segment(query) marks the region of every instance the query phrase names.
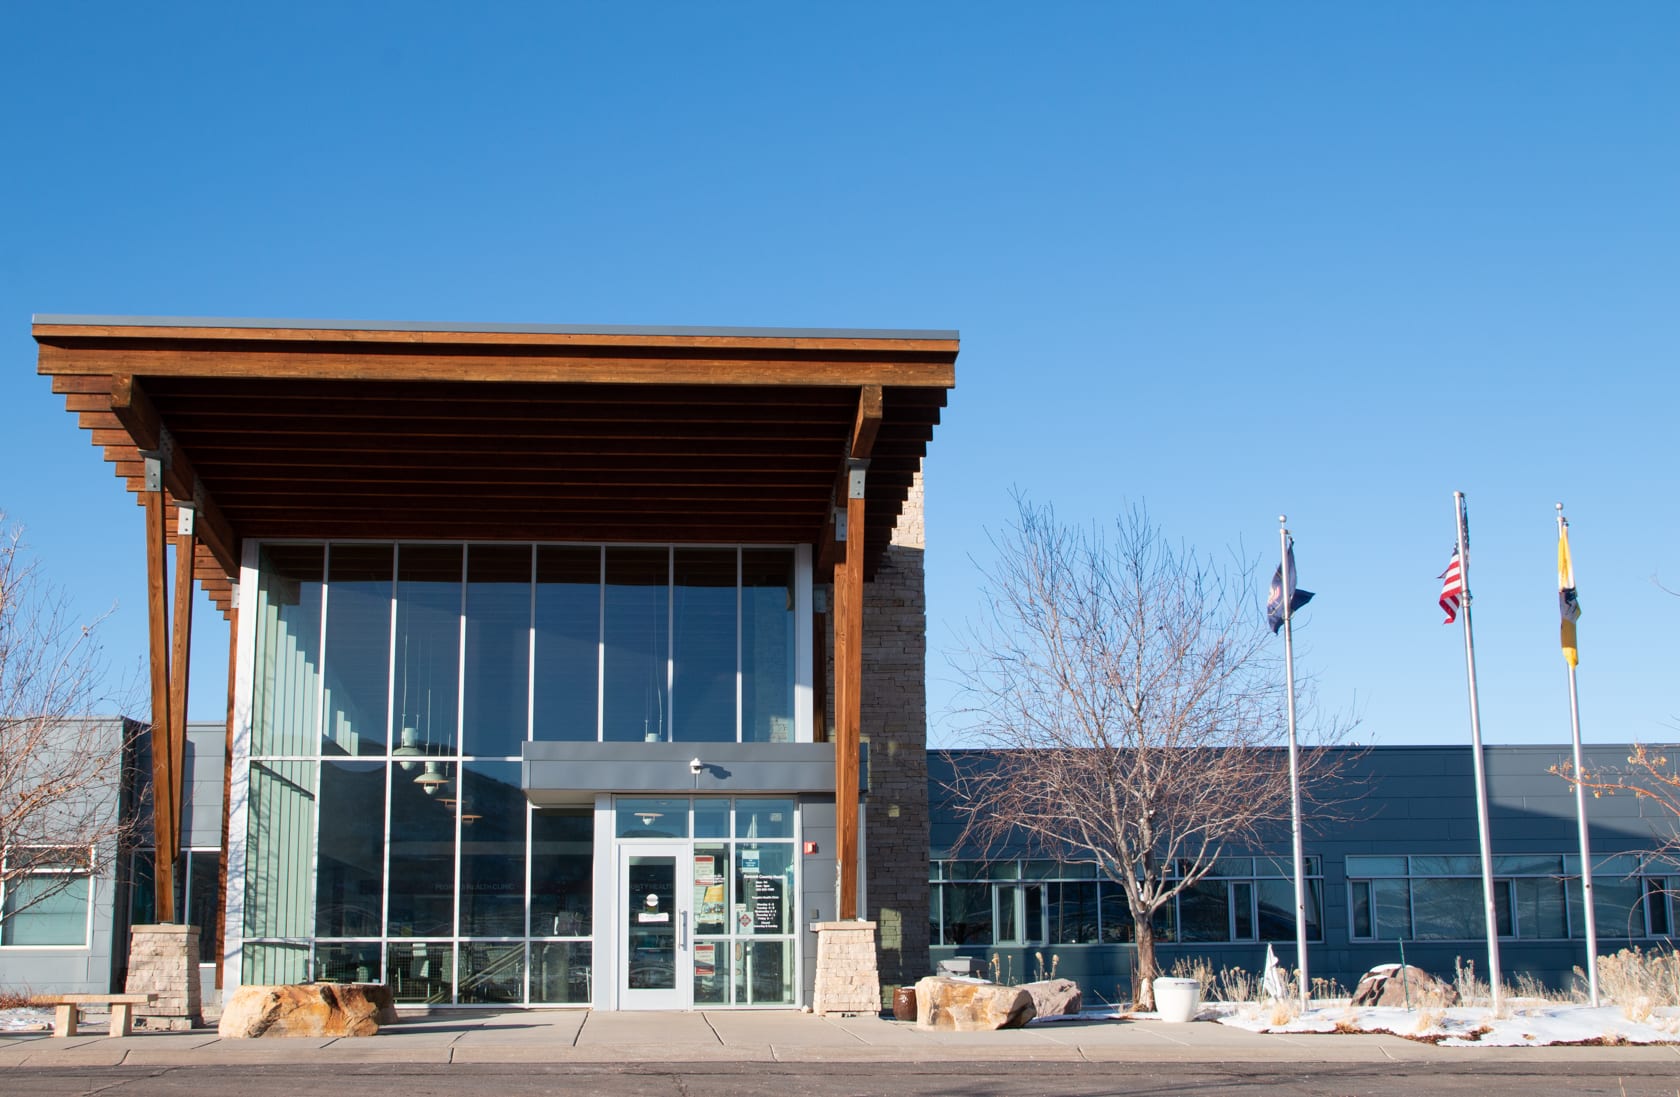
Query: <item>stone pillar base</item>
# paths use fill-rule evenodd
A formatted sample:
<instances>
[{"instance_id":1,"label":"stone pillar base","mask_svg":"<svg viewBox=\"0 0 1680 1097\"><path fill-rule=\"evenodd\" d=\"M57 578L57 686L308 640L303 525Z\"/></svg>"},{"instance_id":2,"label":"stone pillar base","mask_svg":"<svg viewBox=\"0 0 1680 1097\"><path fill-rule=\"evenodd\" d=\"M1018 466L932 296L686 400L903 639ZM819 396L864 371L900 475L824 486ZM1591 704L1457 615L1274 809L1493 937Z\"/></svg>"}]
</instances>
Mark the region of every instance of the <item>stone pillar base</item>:
<instances>
[{"instance_id":1,"label":"stone pillar base","mask_svg":"<svg viewBox=\"0 0 1680 1097\"><path fill-rule=\"evenodd\" d=\"M818 935L818 954L813 1012L818 1015L830 1013L878 1013L882 1007L875 936L877 925L871 921L816 922L813 926Z\"/></svg>"},{"instance_id":2,"label":"stone pillar base","mask_svg":"<svg viewBox=\"0 0 1680 1097\"><path fill-rule=\"evenodd\" d=\"M157 995L152 1004L135 1006L136 1027L157 1030L186 1030L202 1025L202 1008L199 975L198 928L186 925L160 924L132 926L125 992Z\"/></svg>"}]
</instances>

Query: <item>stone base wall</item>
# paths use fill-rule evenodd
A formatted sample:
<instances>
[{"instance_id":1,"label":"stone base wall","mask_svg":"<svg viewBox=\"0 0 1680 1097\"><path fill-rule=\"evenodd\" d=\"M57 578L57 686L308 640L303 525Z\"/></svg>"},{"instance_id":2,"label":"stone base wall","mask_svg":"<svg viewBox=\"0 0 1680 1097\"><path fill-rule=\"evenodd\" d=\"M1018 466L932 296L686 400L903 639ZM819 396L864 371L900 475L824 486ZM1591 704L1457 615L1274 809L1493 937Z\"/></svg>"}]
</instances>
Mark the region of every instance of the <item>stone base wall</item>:
<instances>
[{"instance_id":1,"label":"stone base wall","mask_svg":"<svg viewBox=\"0 0 1680 1097\"><path fill-rule=\"evenodd\" d=\"M818 954L813 1012L818 1015L829 1013L877 1013L881 1007L881 988L876 961L875 923L863 921L815 923L814 928L818 936Z\"/></svg>"},{"instance_id":2,"label":"stone base wall","mask_svg":"<svg viewBox=\"0 0 1680 1097\"><path fill-rule=\"evenodd\" d=\"M199 928L185 925L163 924L131 926L128 969L125 993L155 993L156 1000L149 1006L136 1006L134 1012L139 1027L154 1029L189 1029L203 1024L199 965Z\"/></svg>"}]
</instances>

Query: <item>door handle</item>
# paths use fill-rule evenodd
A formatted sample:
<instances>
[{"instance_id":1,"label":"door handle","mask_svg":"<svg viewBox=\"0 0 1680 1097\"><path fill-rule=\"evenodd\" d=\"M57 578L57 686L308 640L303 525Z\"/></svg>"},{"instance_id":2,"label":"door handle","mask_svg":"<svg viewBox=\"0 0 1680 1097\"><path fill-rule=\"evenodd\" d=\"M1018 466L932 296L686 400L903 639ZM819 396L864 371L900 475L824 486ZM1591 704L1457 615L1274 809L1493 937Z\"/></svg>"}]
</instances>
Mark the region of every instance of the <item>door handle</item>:
<instances>
[{"instance_id":1,"label":"door handle","mask_svg":"<svg viewBox=\"0 0 1680 1097\"><path fill-rule=\"evenodd\" d=\"M679 948L685 950L688 948L688 912L685 910L679 912Z\"/></svg>"}]
</instances>

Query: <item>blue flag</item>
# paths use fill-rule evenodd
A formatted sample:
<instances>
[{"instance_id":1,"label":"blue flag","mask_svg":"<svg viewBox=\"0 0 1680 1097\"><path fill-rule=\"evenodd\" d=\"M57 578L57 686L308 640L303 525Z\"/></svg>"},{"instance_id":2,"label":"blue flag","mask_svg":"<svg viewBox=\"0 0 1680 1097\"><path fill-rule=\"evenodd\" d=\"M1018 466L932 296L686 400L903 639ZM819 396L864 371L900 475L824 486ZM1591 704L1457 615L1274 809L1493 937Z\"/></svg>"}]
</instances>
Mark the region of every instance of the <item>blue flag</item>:
<instances>
[{"instance_id":1,"label":"blue flag","mask_svg":"<svg viewBox=\"0 0 1680 1097\"><path fill-rule=\"evenodd\" d=\"M1296 571L1291 538L1285 556L1287 567L1280 565L1271 581L1267 606L1267 621L1274 634L1280 630L1284 621L1284 596L1287 588L1289 611L1291 616L1314 597L1314 592L1296 588Z\"/></svg>"}]
</instances>

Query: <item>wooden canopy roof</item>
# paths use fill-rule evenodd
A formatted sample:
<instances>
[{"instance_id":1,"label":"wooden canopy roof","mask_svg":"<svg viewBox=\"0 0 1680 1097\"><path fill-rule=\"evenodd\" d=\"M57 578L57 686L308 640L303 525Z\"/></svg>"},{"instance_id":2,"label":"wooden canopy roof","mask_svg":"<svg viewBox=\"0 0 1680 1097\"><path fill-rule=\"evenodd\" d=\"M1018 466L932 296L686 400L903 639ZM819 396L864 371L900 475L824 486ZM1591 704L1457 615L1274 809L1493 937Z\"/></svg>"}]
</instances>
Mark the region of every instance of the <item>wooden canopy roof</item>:
<instances>
[{"instance_id":1,"label":"wooden canopy roof","mask_svg":"<svg viewBox=\"0 0 1680 1097\"><path fill-rule=\"evenodd\" d=\"M832 544L832 510L848 459L866 459L866 568L879 561L954 379L956 333L417 325L43 316L34 321L39 367L133 493L142 489L143 451L165 452L168 496L198 502L198 574L205 589L227 610L244 538L295 538Z\"/></svg>"}]
</instances>

